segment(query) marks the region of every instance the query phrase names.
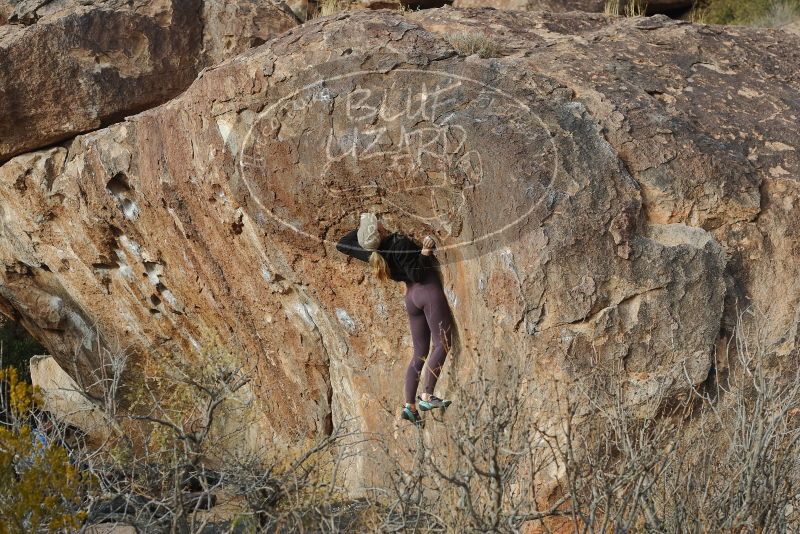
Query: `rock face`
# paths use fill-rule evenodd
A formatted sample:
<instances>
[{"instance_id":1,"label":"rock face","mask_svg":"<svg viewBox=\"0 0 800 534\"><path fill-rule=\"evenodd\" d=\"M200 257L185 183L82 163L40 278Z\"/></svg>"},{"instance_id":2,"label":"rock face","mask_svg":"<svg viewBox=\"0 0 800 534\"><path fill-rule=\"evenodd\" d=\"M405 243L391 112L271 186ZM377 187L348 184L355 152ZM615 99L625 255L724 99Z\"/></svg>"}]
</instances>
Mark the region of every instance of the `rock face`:
<instances>
[{"instance_id":1,"label":"rock face","mask_svg":"<svg viewBox=\"0 0 800 534\"><path fill-rule=\"evenodd\" d=\"M8 2L1 0L0 14L14 24L0 26L0 64L3 68L0 78L0 162L16 154L55 143L157 105L177 95L191 83L200 69L245 50L295 25L296 21L285 5L249 0L226 2L219 0L152 0L89 2L73 0Z\"/></svg>"},{"instance_id":2,"label":"rock face","mask_svg":"<svg viewBox=\"0 0 800 534\"><path fill-rule=\"evenodd\" d=\"M71 376L63 370L51 356L42 355L31 358L30 363L31 380L33 385L38 387L41 392L43 403L42 408L62 421L81 429L91 439L98 444L102 444L113 432L108 420L98 408L82 394L79 386Z\"/></svg>"},{"instance_id":3,"label":"rock face","mask_svg":"<svg viewBox=\"0 0 800 534\"><path fill-rule=\"evenodd\" d=\"M204 0L202 9L203 49L202 66L213 65L225 59L235 56L243 51L261 44L296 25L297 21L289 6L281 0L239 0L235 1L223 0Z\"/></svg>"},{"instance_id":4,"label":"rock face","mask_svg":"<svg viewBox=\"0 0 800 534\"><path fill-rule=\"evenodd\" d=\"M557 12L580 11L599 13L606 9L607 1L603 0L454 0L453 7L489 7L497 9L520 11L544 11ZM649 0L644 4L648 14L657 14L687 10L693 6L694 0ZM620 12L626 8L626 1L619 1Z\"/></svg>"},{"instance_id":5,"label":"rock face","mask_svg":"<svg viewBox=\"0 0 800 534\"><path fill-rule=\"evenodd\" d=\"M724 371L727 364L714 349L730 335L740 306L755 305L771 316L765 341L777 357L795 357L800 336L800 225L799 40L786 32L690 25L663 17L625 19L586 14L442 9L416 13L354 12L314 21L206 71L180 98L102 130L78 137L70 144L16 157L0 168L0 310L21 320L68 370L76 357L79 373L96 366L98 347L124 346L140 362L164 353L199 354L208 333L215 335L254 372L252 395L264 404L257 420L264 442L289 442L329 431L330 425L355 415L363 431L381 433L396 449L413 439L411 427L387 435L401 400L400 382L411 350L400 284L380 284L333 249L335 240L356 224L360 210L383 212L388 225L412 234L437 233L445 285L459 329L458 350L447 365L441 389L472 376L479 362L491 378L495 362L512 362L526 378L531 419L548 413L557 383L601 368L625 380L624 399L641 416L657 414L661 402ZM461 56L447 38L457 33L474 34L497 44L497 57ZM353 486L381 484L382 455L377 452L361 456L348 475Z\"/></svg>"}]
</instances>

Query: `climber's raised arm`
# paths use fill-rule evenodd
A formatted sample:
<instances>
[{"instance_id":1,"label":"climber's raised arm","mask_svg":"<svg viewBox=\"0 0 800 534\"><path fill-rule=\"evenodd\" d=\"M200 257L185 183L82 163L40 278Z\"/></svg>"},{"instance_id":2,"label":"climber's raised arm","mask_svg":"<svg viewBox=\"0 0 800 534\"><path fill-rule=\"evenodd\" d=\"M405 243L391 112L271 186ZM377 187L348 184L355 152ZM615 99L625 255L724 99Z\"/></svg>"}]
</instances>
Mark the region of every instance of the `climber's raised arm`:
<instances>
[{"instance_id":1,"label":"climber's raised arm","mask_svg":"<svg viewBox=\"0 0 800 534\"><path fill-rule=\"evenodd\" d=\"M365 262L368 262L371 254L371 251L366 250L359 245L357 237L357 229L349 232L342 237L336 245L336 249L340 252Z\"/></svg>"},{"instance_id":2,"label":"climber's raised arm","mask_svg":"<svg viewBox=\"0 0 800 534\"><path fill-rule=\"evenodd\" d=\"M393 262L400 266L405 274L408 281L419 282L430 276L428 271L436 267L436 260L432 253L435 246L435 242L431 236L427 236L423 241L423 246L422 248L408 236L395 234L396 237L392 245L393 250L390 252Z\"/></svg>"},{"instance_id":3,"label":"climber's raised arm","mask_svg":"<svg viewBox=\"0 0 800 534\"><path fill-rule=\"evenodd\" d=\"M429 235L424 238L421 253L424 256L430 256L435 248L435 240Z\"/></svg>"}]
</instances>

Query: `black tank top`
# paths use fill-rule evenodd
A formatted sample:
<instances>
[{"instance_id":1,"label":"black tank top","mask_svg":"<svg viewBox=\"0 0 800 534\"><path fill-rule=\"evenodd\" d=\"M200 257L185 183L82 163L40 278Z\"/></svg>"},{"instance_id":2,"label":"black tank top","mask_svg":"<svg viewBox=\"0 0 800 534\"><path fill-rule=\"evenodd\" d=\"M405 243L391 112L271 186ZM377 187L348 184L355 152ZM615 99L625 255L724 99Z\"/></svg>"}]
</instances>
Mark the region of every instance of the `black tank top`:
<instances>
[{"instance_id":1,"label":"black tank top","mask_svg":"<svg viewBox=\"0 0 800 534\"><path fill-rule=\"evenodd\" d=\"M376 251L386 259L390 272L390 278L396 281L409 283L427 281L435 273L437 261L432 255L426 256L421 255L421 247L408 236L397 233L392 233L383 240ZM337 250L345 254L368 263L372 251L365 250L357 242L357 230L353 230L345 235L336 245Z\"/></svg>"}]
</instances>

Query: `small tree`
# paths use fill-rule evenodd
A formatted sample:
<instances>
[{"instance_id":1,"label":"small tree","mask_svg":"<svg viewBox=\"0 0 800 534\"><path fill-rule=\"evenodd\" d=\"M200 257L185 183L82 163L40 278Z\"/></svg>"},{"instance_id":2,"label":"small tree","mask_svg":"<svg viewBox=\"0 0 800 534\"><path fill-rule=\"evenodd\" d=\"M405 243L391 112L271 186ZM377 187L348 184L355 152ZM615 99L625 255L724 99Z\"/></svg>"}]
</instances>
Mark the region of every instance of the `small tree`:
<instances>
[{"instance_id":1,"label":"small tree","mask_svg":"<svg viewBox=\"0 0 800 534\"><path fill-rule=\"evenodd\" d=\"M0 359L5 366L12 366L16 368L19 376L27 379L29 376L29 361L32 356L45 353L44 347L37 341L19 324L1 315L0 316Z\"/></svg>"},{"instance_id":2,"label":"small tree","mask_svg":"<svg viewBox=\"0 0 800 534\"><path fill-rule=\"evenodd\" d=\"M47 424L37 413L39 398L37 390L20 379L16 369L10 367L0 371L0 383L2 387L2 398L0 410L4 420L0 428L0 534L36 532L44 530L51 532L75 530L82 523L84 514L78 511L81 494L81 478L77 470L71 463L66 448L48 441L40 426Z\"/></svg>"},{"instance_id":3,"label":"small tree","mask_svg":"<svg viewBox=\"0 0 800 534\"><path fill-rule=\"evenodd\" d=\"M138 379L123 386L122 378L128 368L129 352L120 349L102 350L97 356L102 366L78 378L78 390L102 412L112 430L101 443L80 443L75 452L83 469L98 481L84 503L88 524L117 522L131 525L142 532L201 533L226 521L207 510L224 502L230 522L246 532L259 532L280 527L281 531L325 530L320 524L329 524L331 533L339 530L340 523L349 518L341 483L337 468L349 452L340 446L343 439L354 439L346 420L333 428L330 434L282 448L260 443L244 444L247 425L258 408L250 387L253 372L240 363L245 359L230 350L216 337L208 336L197 355L165 354L144 358L131 371Z\"/></svg>"}]
</instances>

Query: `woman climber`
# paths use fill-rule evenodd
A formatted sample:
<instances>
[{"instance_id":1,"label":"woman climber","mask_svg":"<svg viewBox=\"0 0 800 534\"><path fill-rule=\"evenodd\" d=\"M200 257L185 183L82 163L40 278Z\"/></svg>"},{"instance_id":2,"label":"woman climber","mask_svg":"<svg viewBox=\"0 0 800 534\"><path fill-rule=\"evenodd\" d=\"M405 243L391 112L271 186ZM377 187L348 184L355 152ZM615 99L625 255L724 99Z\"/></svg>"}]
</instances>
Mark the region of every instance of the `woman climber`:
<instances>
[{"instance_id":1,"label":"woman climber","mask_svg":"<svg viewBox=\"0 0 800 534\"><path fill-rule=\"evenodd\" d=\"M434 396L434 389L452 342L453 321L450 308L435 268L435 260L432 255L436 243L430 235L425 238L421 249L410 237L397 233L389 233L374 213L365 213L361 215L359 228L348 233L339 241L336 247L339 251L369 264L375 276L381 281L392 280L406 283L405 304L409 320L413 345L413 355L406 372L404 389L405 404L401 416L420 427L423 423L416 406L424 411L450 406L451 402ZM424 392L416 398L417 389L427 356L427 365L424 378ZM434 347L428 357L431 340Z\"/></svg>"}]
</instances>

